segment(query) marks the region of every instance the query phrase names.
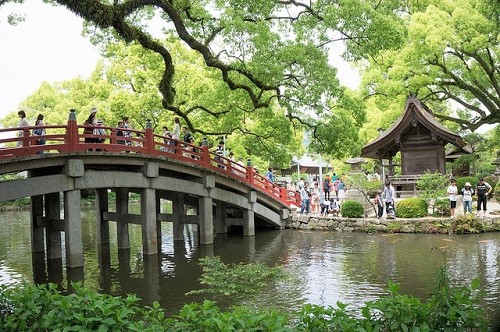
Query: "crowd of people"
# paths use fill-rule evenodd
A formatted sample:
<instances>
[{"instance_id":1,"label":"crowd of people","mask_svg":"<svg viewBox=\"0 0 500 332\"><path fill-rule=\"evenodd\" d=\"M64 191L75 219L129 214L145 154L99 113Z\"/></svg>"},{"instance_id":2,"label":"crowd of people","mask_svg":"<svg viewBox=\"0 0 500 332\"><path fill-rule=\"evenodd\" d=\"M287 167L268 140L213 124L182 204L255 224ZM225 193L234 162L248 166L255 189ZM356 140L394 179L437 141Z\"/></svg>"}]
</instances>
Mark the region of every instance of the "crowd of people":
<instances>
[{"instance_id":1,"label":"crowd of people","mask_svg":"<svg viewBox=\"0 0 500 332\"><path fill-rule=\"evenodd\" d=\"M450 183L447 189L447 193L450 204L450 213L452 218L454 218L456 214L457 203L459 192L462 194L463 200L463 213L465 214L469 213L472 214L472 206L473 196L477 195L477 199L476 214L479 217L486 217L488 195L490 195L492 190L493 189L491 185L484 181L484 178L480 177L478 182L475 188L472 187L470 182L466 182L463 188L459 191L456 180L451 178Z\"/></svg>"},{"instance_id":2,"label":"crowd of people","mask_svg":"<svg viewBox=\"0 0 500 332\"><path fill-rule=\"evenodd\" d=\"M188 156L194 159L199 158L200 149L194 146L194 138L187 126L181 127L179 117L174 117L173 124L173 130L170 132L167 126L163 126L163 141L164 145L159 149L174 153L181 147L183 156ZM107 137L109 138L103 119L97 118L98 108L92 107L89 115L83 123L84 143L104 143ZM117 144L132 146L142 146L143 140L143 134L138 131L134 131L127 115L117 122L115 133ZM43 113L39 114L35 122L34 127L40 127L32 130L30 134L33 136L41 136L40 139L35 140L35 144L42 145L46 143L46 133ZM214 151L220 163L219 167L225 168L224 164L227 160L222 160L226 152L223 141L221 141ZM18 124L19 129L31 126L26 117L26 112L21 110L18 113L20 120ZM228 157L237 164L243 166L242 157L239 161L234 160L232 152ZM23 140L19 139L16 144L18 148L23 145ZM24 137L24 129L18 132L18 137ZM99 149L88 148L89 151L99 151ZM134 132L136 137L134 139Z\"/></svg>"}]
</instances>

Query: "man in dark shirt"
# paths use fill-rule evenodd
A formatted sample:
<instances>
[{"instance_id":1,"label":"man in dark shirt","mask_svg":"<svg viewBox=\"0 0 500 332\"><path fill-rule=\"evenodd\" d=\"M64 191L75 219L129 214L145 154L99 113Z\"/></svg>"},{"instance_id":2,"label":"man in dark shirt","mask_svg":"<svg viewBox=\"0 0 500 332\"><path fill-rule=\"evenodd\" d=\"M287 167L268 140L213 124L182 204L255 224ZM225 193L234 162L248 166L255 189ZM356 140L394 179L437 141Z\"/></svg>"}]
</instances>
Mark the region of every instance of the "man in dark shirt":
<instances>
[{"instance_id":1,"label":"man in dark shirt","mask_svg":"<svg viewBox=\"0 0 500 332\"><path fill-rule=\"evenodd\" d=\"M478 183L476 187L476 193L478 198L477 203L477 216L480 217L481 215L481 208L482 206L483 213L483 217L487 216L486 215L487 205L487 195L491 193L492 188L488 183L484 182L484 178L480 178Z\"/></svg>"}]
</instances>

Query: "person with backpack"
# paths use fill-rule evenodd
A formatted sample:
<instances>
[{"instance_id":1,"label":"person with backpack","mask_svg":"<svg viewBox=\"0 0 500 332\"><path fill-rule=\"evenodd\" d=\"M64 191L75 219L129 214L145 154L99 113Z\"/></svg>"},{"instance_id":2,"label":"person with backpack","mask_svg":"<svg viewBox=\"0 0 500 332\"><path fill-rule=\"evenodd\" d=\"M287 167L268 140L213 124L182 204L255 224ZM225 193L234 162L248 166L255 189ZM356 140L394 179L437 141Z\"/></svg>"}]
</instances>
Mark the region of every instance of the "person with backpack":
<instances>
[{"instance_id":1,"label":"person with backpack","mask_svg":"<svg viewBox=\"0 0 500 332\"><path fill-rule=\"evenodd\" d=\"M40 127L33 130L33 135L40 136L45 136L46 132L44 128L41 128L45 125L43 121L44 117L44 115L43 114L39 114L36 119L35 126ZM36 141L36 145L44 145L46 144L46 140L45 138L41 138L37 140ZM42 151L38 151L37 154L41 154L44 152Z\"/></svg>"},{"instance_id":2,"label":"person with backpack","mask_svg":"<svg viewBox=\"0 0 500 332\"><path fill-rule=\"evenodd\" d=\"M487 205L487 195L491 194L492 189L491 185L487 184L489 183L484 182L484 178L480 178L478 183L476 186L476 191L478 200L477 201L477 216L480 217L481 215L481 208L482 206L483 213L483 217L487 216L486 215Z\"/></svg>"},{"instance_id":3,"label":"person with backpack","mask_svg":"<svg viewBox=\"0 0 500 332\"><path fill-rule=\"evenodd\" d=\"M327 176L324 181L323 184L324 197L325 201L329 201L330 199L330 178Z\"/></svg>"}]
</instances>

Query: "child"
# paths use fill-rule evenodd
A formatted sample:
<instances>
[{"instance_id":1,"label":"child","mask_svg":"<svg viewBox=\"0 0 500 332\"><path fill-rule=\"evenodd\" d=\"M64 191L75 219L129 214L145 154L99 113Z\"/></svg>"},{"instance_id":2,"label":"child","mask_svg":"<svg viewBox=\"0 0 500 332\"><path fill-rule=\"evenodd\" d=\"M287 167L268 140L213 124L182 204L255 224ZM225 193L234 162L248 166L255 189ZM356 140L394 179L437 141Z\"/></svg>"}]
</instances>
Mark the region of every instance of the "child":
<instances>
[{"instance_id":1,"label":"child","mask_svg":"<svg viewBox=\"0 0 500 332\"><path fill-rule=\"evenodd\" d=\"M330 208L329 212L333 214L334 216L338 217L339 215L340 210L340 206L338 200L331 198L330 201Z\"/></svg>"},{"instance_id":2,"label":"child","mask_svg":"<svg viewBox=\"0 0 500 332\"><path fill-rule=\"evenodd\" d=\"M383 200L381 196L382 192L381 190L377 190L377 192L374 199L374 204L377 208L377 217L378 219L382 218L384 209L384 204Z\"/></svg>"},{"instance_id":3,"label":"child","mask_svg":"<svg viewBox=\"0 0 500 332\"><path fill-rule=\"evenodd\" d=\"M457 200L458 189L456 185L456 180L452 179L450 181L450 185L447 189L447 194L449 198L450 202L450 214L452 218L454 218Z\"/></svg>"},{"instance_id":4,"label":"child","mask_svg":"<svg viewBox=\"0 0 500 332\"><path fill-rule=\"evenodd\" d=\"M324 200L324 201L321 205L321 214L322 216L326 216L328 214L330 207L330 200Z\"/></svg>"}]
</instances>

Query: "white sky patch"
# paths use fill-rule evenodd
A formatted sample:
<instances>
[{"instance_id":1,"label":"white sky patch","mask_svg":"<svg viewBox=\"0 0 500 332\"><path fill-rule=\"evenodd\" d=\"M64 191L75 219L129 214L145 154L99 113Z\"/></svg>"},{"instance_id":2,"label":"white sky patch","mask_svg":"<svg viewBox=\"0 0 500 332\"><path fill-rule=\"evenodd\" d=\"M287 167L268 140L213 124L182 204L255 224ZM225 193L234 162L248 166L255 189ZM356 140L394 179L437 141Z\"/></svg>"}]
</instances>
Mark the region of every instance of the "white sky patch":
<instances>
[{"instance_id":1,"label":"white sky patch","mask_svg":"<svg viewBox=\"0 0 500 332\"><path fill-rule=\"evenodd\" d=\"M43 81L53 82L67 80L81 76L87 76L91 73L100 57L98 49L93 46L88 39L81 36L82 26L82 20L63 7L55 7L44 3L40 0L28 0L22 5L8 4L0 7L0 118L13 111L17 111L18 105L38 88ZM7 15L11 13L25 14L25 21L15 26L8 25Z\"/></svg>"}]
</instances>

